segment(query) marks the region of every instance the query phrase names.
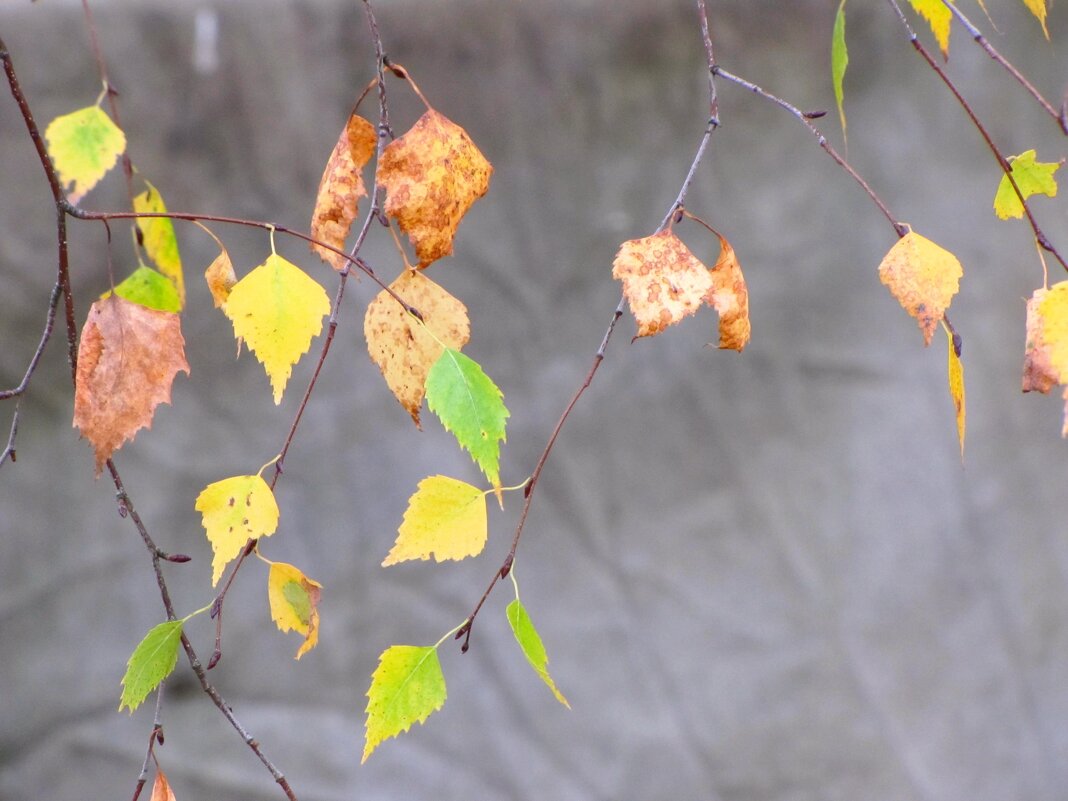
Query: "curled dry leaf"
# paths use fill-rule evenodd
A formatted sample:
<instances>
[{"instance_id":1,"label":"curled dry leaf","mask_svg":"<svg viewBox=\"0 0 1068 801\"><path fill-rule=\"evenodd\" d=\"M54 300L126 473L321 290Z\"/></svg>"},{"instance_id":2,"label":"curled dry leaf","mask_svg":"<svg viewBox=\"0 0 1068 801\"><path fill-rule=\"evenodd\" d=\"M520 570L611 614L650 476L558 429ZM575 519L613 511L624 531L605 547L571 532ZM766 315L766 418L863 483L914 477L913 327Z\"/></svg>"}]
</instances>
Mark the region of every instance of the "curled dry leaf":
<instances>
[{"instance_id":1,"label":"curled dry leaf","mask_svg":"<svg viewBox=\"0 0 1068 801\"><path fill-rule=\"evenodd\" d=\"M231 290L237 282L237 277L226 249L222 248L219 254L205 271L204 276L213 299L215 308L224 308Z\"/></svg>"},{"instance_id":2,"label":"curled dry leaf","mask_svg":"<svg viewBox=\"0 0 1068 801\"><path fill-rule=\"evenodd\" d=\"M719 315L719 348L735 350L741 352L750 339L751 330L747 286L734 249L725 238L717 234L721 245L721 252L716 264L711 271L713 285L709 301Z\"/></svg>"},{"instance_id":3,"label":"curled dry leaf","mask_svg":"<svg viewBox=\"0 0 1068 801\"><path fill-rule=\"evenodd\" d=\"M162 769L157 767L157 769L151 796L150 801L176 801L176 798Z\"/></svg>"},{"instance_id":4,"label":"curled dry leaf","mask_svg":"<svg viewBox=\"0 0 1068 801\"><path fill-rule=\"evenodd\" d=\"M360 171L374 155L377 139L374 125L354 113L349 119L328 160L322 176L311 221L310 232L312 237L342 250L356 214L358 199L368 194ZM342 270L348 261L330 250L312 243L311 249L337 270Z\"/></svg>"},{"instance_id":5,"label":"curled dry leaf","mask_svg":"<svg viewBox=\"0 0 1068 801\"><path fill-rule=\"evenodd\" d=\"M935 330L958 290L963 270L955 255L911 230L889 250L878 268L880 278L906 311L917 320L925 339L925 344L929 346Z\"/></svg>"},{"instance_id":6,"label":"curled dry leaf","mask_svg":"<svg viewBox=\"0 0 1068 801\"><path fill-rule=\"evenodd\" d=\"M1068 281L1062 281L1049 288L1036 290L1027 304L1027 338L1025 350L1023 391L1037 390L1046 394L1054 384L1064 384L1065 414L1062 436L1068 436Z\"/></svg>"},{"instance_id":7,"label":"curled dry leaf","mask_svg":"<svg viewBox=\"0 0 1068 801\"><path fill-rule=\"evenodd\" d=\"M415 124L411 129L384 149L379 167L378 180L387 189L386 214L396 219L413 244L421 268L452 253L455 233L461 220L473 203L486 193L493 168L476 146L464 129L431 108Z\"/></svg>"},{"instance_id":8,"label":"curled dry leaf","mask_svg":"<svg viewBox=\"0 0 1068 801\"><path fill-rule=\"evenodd\" d=\"M92 445L95 451L97 476L110 455L142 428L151 426L155 407L162 402L170 402L172 381L179 370L189 374L178 314L150 309L113 295L92 304L79 344L73 424Z\"/></svg>"},{"instance_id":9,"label":"curled dry leaf","mask_svg":"<svg viewBox=\"0 0 1068 801\"><path fill-rule=\"evenodd\" d=\"M461 349L469 340L470 328L465 305L423 274L406 269L391 285L391 289L422 316L425 326L421 324L384 290L368 305L364 326L370 357L379 368L389 388L404 408L408 411L416 425L420 427L420 411L425 393L426 378L431 368L443 352L442 342L449 348Z\"/></svg>"},{"instance_id":10,"label":"curled dry leaf","mask_svg":"<svg viewBox=\"0 0 1068 801\"><path fill-rule=\"evenodd\" d=\"M622 244L613 262L613 276L622 282L625 295L638 324L638 336L652 336L692 314L706 301L711 302L714 283L711 273L669 229L645 238L627 241Z\"/></svg>"},{"instance_id":11,"label":"curled dry leaf","mask_svg":"<svg viewBox=\"0 0 1068 801\"><path fill-rule=\"evenodd\" d=\"M304 575L298 568L286 563L274 562L270 568L268 582L269 604L273 620L281 632L295 631L306 637L295 657L298 661L303 655L315 647L318 640L319 618L318 606L320 601L322 585Z\"/></svg>"}]
</instances>

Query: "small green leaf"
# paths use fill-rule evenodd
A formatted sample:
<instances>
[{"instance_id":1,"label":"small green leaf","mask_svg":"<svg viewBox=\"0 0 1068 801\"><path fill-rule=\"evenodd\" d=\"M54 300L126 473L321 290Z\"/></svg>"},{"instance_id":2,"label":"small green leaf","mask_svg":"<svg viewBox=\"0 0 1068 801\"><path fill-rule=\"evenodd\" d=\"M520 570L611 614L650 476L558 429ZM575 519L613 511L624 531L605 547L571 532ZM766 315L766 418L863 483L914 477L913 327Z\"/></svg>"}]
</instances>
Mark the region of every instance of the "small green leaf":
<instances>
[{"instance_id":1,"label":"small green leaf","mask_svg":"<svg viewBox=\"0 0 1068 801\"><path fill-rule=\"evenodd\" d=\"M90 106L56 118L49 124L45 132L47 147L63 187L68 190L68 199L73 203L78 203L103 177L114 165L126 146L126 140L123 131L97 106Z\"/></svg>"},{"instance_id":2,"label":"small green leaf","mask_svg":"<svg viewBox=\"0 0 1068 801\"><path fill-rule=\"evenodd\" d=\"M460 445L468 451L494 487L499 487L499 443L505 440L505 426L509 413L503 402L503 396L500 390L475 362L457 350L448 347L430 369L426 382L426 397L429 409L438 416L446 430L452 432Z\"/></svg>"},{"instance_id":3,"label":"small green leaf","mask_svg":"<svg viewBox=\"0 0 1068 801\"><path fill-rule=\"evenodd\" d=\"M182 305L185 301L185 291L182 265L173 224L170 218L154 217L137 219L137 224L142 233L143 244L148 257L163 275L173 282ZM147 189L133 198L133 211L140 213L163 213L167 210L162 198L155 186L146 180Z\"/></svg>"},{"instance_id":4,"label":"small green leaf","mask_svg":"<svg viewBox=\"0 0 1068 801\"><path fill-rule=\"evenodd\" d=\"M424 647L397 645L388 648L381 655L367 694L365 747L361 762L365 762L380 743L409 729L413 723L423 723L429 715L442 707L446 699L446 686L435 646Z\"/></svg>"},{"instance_id":5,"label":"small green leaf","mask_svg":"<svg viewBox=\"0 0 1068 801\"><path fill-rule=\"evenodd\" d=\"M1009 158L1011 165L1011 173L1025 200L1035 194L1044 194L1050 197L1055 197L1057 193L1057 184L1053 174L1061 167L1061 162L1047 163L1036 162L1036 151L1033 149ZM994 211L1000 219L1021 218L1025 212L1023 206L1007 176L1003 174L994 199Z\"/></svg>"},{"instance_id":6,"label":"small green leaf","mask_svg":"<svg viewBox=\"0 0 1068 801\"><path fill-rule=\"evenodd\" d=\"M845 36L845 16L844 11L846 0L841 0L835 18L832 34L832 46L831 53L833 86L844 139L846 138L846 120L843 103L844 99L843 82L848 62L848 55Z\"/></svg>"},{"instance_id":7,"label":"small green leaf","mask_svg":"<svg viewBox=\"0 0 1068 801\"><path fill-rule=\"evenodd\" d=\"M129 301L154 310L176 313L181 312L181 301L174 285L169 279L151 268L142 266L115 287L115 294ZM100 296L104 299L111 295L111 290Z\"/></svg>"},{"instance_id":8,"label":"small green leaf","mask_svg":"<svg viewBox=\"0 0 1068 801\"><path fill-rule=\"evenodd\" d=\"M559 691L547 670L548 658L542 641L529 616L520 600L516 598L508 606L506 610L507 617L516 639L528 661L559 702L570 710L570 705L564 695Z\"/></svg>"},{"instance_id":9,"label":"small green leaf","mask_svg":"<svg viewBox=\"0 0 1068 801\"><path fill-rule=\"evenodd\" d=\"M182 634L183 620L175 620L162 623L152 628L138 645L129 659L126 672L122 680L123 690L120 702L119 711L126 707L134 711L154 689L174 670L177 660L178 648Z\"/></svg>"}]
</instances>

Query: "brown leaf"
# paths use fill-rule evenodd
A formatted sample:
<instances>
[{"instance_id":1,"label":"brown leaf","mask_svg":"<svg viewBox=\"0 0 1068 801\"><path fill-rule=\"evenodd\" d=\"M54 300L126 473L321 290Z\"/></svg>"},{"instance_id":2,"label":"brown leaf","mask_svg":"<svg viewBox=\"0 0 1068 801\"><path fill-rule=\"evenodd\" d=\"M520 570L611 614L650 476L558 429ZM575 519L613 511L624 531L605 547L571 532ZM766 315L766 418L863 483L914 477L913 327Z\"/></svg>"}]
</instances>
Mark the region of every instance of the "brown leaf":
<instances>
[{"instance_id":1,"label":"brown leaf","mask_svg":"<svg viewBox=\"0 0 1068 801\"><path fill-rule=\"evenodd\" d=\"M205 278L212 296L215 308L223 308L232 288L237 282L237 278L227 251L223 247L220 253L213 261L205 271Z\"/></svg>"},{"instance_id":2,"label":"brown leaf","mask_svg":"<svg viewBox=\"0 0 1068 801\"><path fill-rule=\"evenodd\" d=\"M460 349L469 340L470 332L466 306L424 275L412 270L405 270L391 285L391 289L422 315L425 325L421 325L384 290L369 304L365 318L365 333L371 358L380 369L390 389L404 408L408 410L417 426L420 426L420 411L425 392L425 382L430 369L443 352L442 345L427 332L427 327L449 348Z\"/></svg>"},{"instance_id":3,"label":"brown leaf","mask_svg":"<svg viewBox=\"0 0 1068 801\"><path fill-rule=\"evenodd\" d=\"M382 155L377 178L387 191L386 214L397 219L401 228L410 238L422 269L436 260L452 253L455 233L461 220L473 203L486 193L493 169L463 128L432 109L426 112L409 131L386 147Z\"/></svg>"},{"instance_id":4,"label":"brown leaf","mask_svg":"<svg viewBox=\"0 0 1068 801\"><path fill-rule=\"evenodd\" d=\"M751 327L749 317L748 293L745 280L733 248L725 238L717 233L721 246L720 256L711 272L713 286L708 301L716 310L719 315L719 349L731 349L741 352L750 339Z\"/></svg>"},{"instance_id":5,"label":"brown leaf","mask_svg":"<svg viewBox=\"0 0 1068 801\"><path fill-rule=\"evenodd\" d=\"M1026 304L1026 338L1022 387L1023 392L1037 391L1044 394L1049 392L1052 387L1058 383L1058 375L1051 364L1049 351L1042 334L1043 320L1038 310L1049 290L1038 288Z\"/></svg>"},{"instance_id":6,"label":"brown leaf","mask_svg":"<svg viewBox=\"0 0 1068 801\"><path fill-rule=\"evenodd\" d=\"M151 427L155 407L162 402L170 402L172 381L179 370L189 373L178 315L146 308L113 295L92 304L79 346L73 423L90 442L95 450L97 476L112 453L144 427Z\"/></svg>"},{"instance_id":7,"label":"brown leaf","mask_svg":"<svg viewBox=\"0 0 1068 801\"><path fill-rule=\"evenodd\" d=\"M368 194L360 171L374 155L377 139L374 125L354 113L349 119L328 160L322 176L310 225L310 236L342 250L356 214L358 199ZM337 270L343 269L347 261L331 250L312 244L311 249Z\"/></svg>"},{"instance_id":8,"label":"brown leaf","mask_svg":"<svg viewBox=\"0 0 1068 801\"><path fill-rule=\"evenodd\" d=\"M175 796L163 771L157 766L156 774L150 799L150 801L176 801Z\"/></svg>"},{"instance_id":9,"label":"brown leaf","mask_svg":"<svg viewBox=\"0 0 1068 801\"><path fill-rule=\"evenodd\" d=\"M925 344L929 345L935 330L959 288L959 282L963 272L959 261L955 256L932 241L910 230L888 252L879 266L879 277L906 311L917 320L925 339Z\"/></svg>"},{"instance_id":10,"label":"brown leaf","mask_svg":"<svg viewBox=\"0 0 1068 801\"><path fill-rule=\"evenodd\" d=\"M654 335L692 314L706 301L710 302L714 284L712 274L669 229L645 238L627 241L622 244L613 262L613 277L622 281L625 295L638 324L638 337Z\"/></svg>"}]
</instances>

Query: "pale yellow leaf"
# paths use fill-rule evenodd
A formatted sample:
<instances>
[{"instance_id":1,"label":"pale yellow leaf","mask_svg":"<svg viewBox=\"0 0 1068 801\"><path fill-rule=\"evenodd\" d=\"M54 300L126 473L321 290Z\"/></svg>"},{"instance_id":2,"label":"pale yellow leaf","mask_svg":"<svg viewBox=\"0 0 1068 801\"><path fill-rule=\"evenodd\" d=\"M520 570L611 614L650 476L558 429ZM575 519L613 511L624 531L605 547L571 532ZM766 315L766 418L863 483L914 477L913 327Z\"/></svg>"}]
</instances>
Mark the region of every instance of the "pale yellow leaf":
<instances>
[{"instance_id":1,"label":"pale yellow leaf","mask_svg":"<svg viewBox=\"0 0 1068 801\"><path fill-rule=\"evenodd\" d=\"M911 230L888 251L879 267L880 278L906 311L917 320L925 340L925 345L929 345L934 332L959 288L959 283L963 270L955 255Z\"/></svg>"},{"instance_id":2,"label":"pale yellow leaf","mask_svg":"<svg viewBox=\"0 0 1068 801\"><path fill-rule=\"evenodd\" d=\"M208 485L199 495L194 508L202 514L202 522L214 552L212 585L216 585L227 564L239 555L248 540L269 536L275 532L279 518L279 510L272 489L260 475L233 476Z\"/></svg>"},{"instance_id":3,"label":"pale yellow leaf","mask_svg":"<svg viewBox=\"0 0 1068 801\"><path fill-rule=\"evenodd\" d=\"M423 479L409 501L395 544L382 564L386 566L413 559L458 560L479 554L484 548L488 533L487 511L485 493L477 487L455 479L439 475Z\"/></svg>"}]
</instances>

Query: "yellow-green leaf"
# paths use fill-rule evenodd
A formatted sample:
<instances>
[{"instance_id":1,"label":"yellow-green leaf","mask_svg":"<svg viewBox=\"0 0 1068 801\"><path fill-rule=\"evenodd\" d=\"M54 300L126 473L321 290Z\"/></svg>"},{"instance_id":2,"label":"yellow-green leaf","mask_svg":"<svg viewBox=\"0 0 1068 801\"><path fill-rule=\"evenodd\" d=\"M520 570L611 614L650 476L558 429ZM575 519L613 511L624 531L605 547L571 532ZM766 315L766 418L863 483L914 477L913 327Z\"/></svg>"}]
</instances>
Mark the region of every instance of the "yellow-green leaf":
<instances>
[{"instance_id":1,"label":"yellow-green leaf","mask_svg":"<svg viewBox=\"0 0 1068 801\"><path fill-rule=\"evenodd\" d=\"M382 652L368 692L367 717L365 729L365 746L361 762L365 762L380 743L407 730L415 723L423 723L429 715L442 707L446 699L446 686L435 646L424 647L395 645Z\"/></svg>"},{"instance_id":2,"label":"yellow-green leaf","mask_svg":"<svg viewBox=\"0 0 1068 801\"><path fill-rule=\"evenodd\" d=\"M182 306L185 302L185 289L182 265L173 224L170 218L155 217L138 219L137 224L141 231L143 244L148 257L163 275L173 282ZM167 211L164 201L155 186L146 180L147 189L133 198L133 210L138 213L163 213Z\"/></svg>"},{"instance_id":3,"label":"yellow-green leaf","mask_svg":"<svg viewBox=\"0 0 1068 801\"><path fill-rule=\"evenodd\" d=\"M194 508L202 514L202 523L213 549L213 586L217 583L228 563L237 557L248 540L269 536L277 529L279 510L272 490L260 475L230 477L209 485L199 494Z\"/></svg>"},{"instance_id":4,"label":"yellow-green leaf","mask_svg":"<svg viewBox=\"0 0 1068 801\"><path fill-rule=\"evenodd\" d=\"M127 146L124 133L99 107L94 105L56 118L48 126L45 133L48 151L70 202L77 203L93 188L114 165Z\"/></svg>"},{"instance_id":5,"label":"yellow-green leaf","mask_svg":"<svg viewBox=\"0 0 1068 801\"><path fill-rule=\"evenodd\" d=\"M927 21L940 48L944 58L948 58L949 42L951 29L952 15L951 11L942 0L909 0L915 11Z\"/></svg>"},{"instance_id":6,"label":"yellow-green leaf","mask_svg":"<svg viewBox=\"0 0 1068 801\"><path fill-rule=\"evenodd\" d=\"M947 376L950 395L955 407L957 431L962 461L963 461L966 429L966 402L963 366L961 360L961 340L958 334L953 333L943 321L943 328L947 336L948 350Z\"/></svg>"},{"instance_id":7,"label":"yellow-green leaf","mask_svg":"<svg viewBox=\"0 0 1068 801\"><path fill-rule=\"evenodd\" d=\"M1024 4L1028 9L1038 20L1042 26L1043 32L1048 41L1050 37L1046 22L1047 11L1046 0L1023 0Z\"/></svg>"},{"instance_id":8,"label":"yellow-green leaf","mask_svg":"<svg viewBox=\"0 0 1068 801\"><path fill-rule=\"evenodd\" d=\"M141 266L115 287L115 294L127 300L148 308L166 312L177 313L181 310L182 303L174 284L167 278L155 270L145 266ZM100 296L101 301L111 295L111 290Z\"/></svg>"},{"instance_id":9,"label":"yellow-green leaf","mask_svg":"<svg viewBox=\"0 0 1068 801\"><path fill-rule=\"evenodd\" d=\"M925 339L925 344L929 345L934 331L959 288L959 281L963 273L960 263L954 255L930 240L910 230L888 252L879 266L879 277L906 311L917 320Z\"/></svg>"},{"instance_id":10,"label":"yellow-green leaf","mask_svg":"<svg viewBox=\"0 0 1068 801\"><path fill-rule=\"evenodd\" d=\"M273 255L233 286L223 310L233 323L235 336L244 340L264 367L271 381L275 403L279 404L294 365L308 349L312 339L322 331L322 320L330 311L330 301L324 289L298 267L277 254Z\"/></svg>"},{"instance_id":11,"label":"yellow-green leaf","mask_svg":"<svg viewBox=\"0 0 1068 801\"><path fill-rule=\"evenodd\" d=\"M1042 194L1055 198L1058 189L1054 173L1062 166L1062 162L1042 163L1036 161L1036 151L1032 149L1010 158L1011 174L1025 200L1035 194ZM1001 219L1020 218L1024 215L1024 208L1007 175L1003 173L993 203L996 215Z\"/></svg>"},{"instance_id":12,"label":"yellow-green leaf","mask_svg":"<svg viewBox=\"0 0 1068 801\"><path fill-rule=\"evenodd\" d=\"M848 61L848 54L845 36L845 16L844 11L846 0L841 0L835 17L832 35L831 62L833 86L844 139L847 135L846 118L843 105L844 97L843 83Z\"/></svg>"},{"instance_id":13,"label":"yellow-green leaf","mask_svg":"<svg viewBox=\"0 0 1068 801\"><path fill-rule=\"evenodd\" d=\"M548 658L542 641L521 601L516 597L508 606L506 610L507 617L516 639L531 666L561 704L570 709L570 704L563 694L559 691L547 670Z\"/></svg>"},{"instance_id":14,"label":"yellow-green leaf","mask_svg":"<svg viewBox=\"0 0 1068 801\"><path fill-rule=\"evenodd\" d=\"M395 544L382 564L386 566L413 559L458 560L481 553L487 540L488 526L485 493L477 487L455 479L439 475L423 479L409 501Z\"/></svg>"},{"instance_id":15,"label":"yellow-green leaf","mask_svg":"<svg viewBox=\"0 0 1068 801\"><path fill-rule=\"evenodd\" d=\"M268 595L272 618L281 632L296 631L306 637L294 658L298 659L317 645L319 618L318 608L322 585L306 577L299 569L287 563L273 562L270 568L268 580Z\"/></svg>"},{"instance_id":16,"label":"yellow-green leaf","mask_svg":"<svg viewBox=\"0 0 1068 801\"><path fill-rule=\"evenodd\" d=\"M175 669L184 620L175 620L162 623L152 628L137 646L128 661L127 669L121 683L123 687L119 709L128 708L132 713L157 686Z\"/></svg>"}]
</instances>

